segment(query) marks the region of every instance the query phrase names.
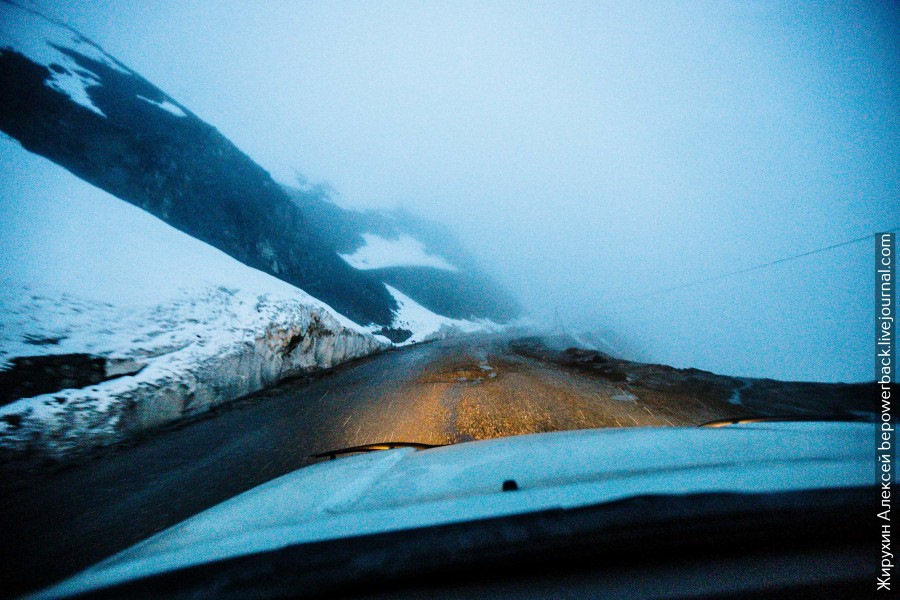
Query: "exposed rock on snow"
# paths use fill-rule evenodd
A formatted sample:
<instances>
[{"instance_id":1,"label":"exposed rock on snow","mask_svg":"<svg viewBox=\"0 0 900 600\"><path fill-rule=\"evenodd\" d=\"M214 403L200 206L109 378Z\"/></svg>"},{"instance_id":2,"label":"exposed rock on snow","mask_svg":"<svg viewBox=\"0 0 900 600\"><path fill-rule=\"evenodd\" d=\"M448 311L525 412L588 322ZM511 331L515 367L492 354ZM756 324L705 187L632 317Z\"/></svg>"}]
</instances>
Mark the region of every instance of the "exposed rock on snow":
<instances>
[{"instance_id":1,"label":"exposed rock on snow","mask_svg":"<svg viewBox=\"0 0 900 600\"><path fill-rule=\"evenodd\" d=\"M0 370L0 405L21 398L30 397L63 389L87 387L116 377L137 374L145 365L132 360L99 357L84 353L72 353L70 354L23 356L12 357L10 366L5 370Z\"/></svg>"}]
</instances>

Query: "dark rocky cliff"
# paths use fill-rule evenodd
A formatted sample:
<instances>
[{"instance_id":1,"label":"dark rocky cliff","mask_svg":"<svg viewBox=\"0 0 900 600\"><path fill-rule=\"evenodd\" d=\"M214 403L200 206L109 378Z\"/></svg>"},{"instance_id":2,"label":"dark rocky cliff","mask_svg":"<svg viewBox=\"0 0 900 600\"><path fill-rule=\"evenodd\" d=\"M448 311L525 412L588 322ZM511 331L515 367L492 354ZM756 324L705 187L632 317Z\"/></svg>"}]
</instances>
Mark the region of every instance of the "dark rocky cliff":
<instances>
[{"instance_id":1,"label":"dark rocky cliff","mask_svg":"<svg viewBox=\"0 0 900 600\"><path fill-rule=\"evenodd\" d=\"M401 236L409 236L422 243L427 252L445 259L457 267L457 272L419 266L396 266L367 270L369 275L400 290L433 312L456 319L485 318L504 323L520 315L519 303L489 276L472 256L457 241L452 232L445 227L402 210L384 211L364 211L348 210L335 205L326 191L285 188L289 195L301 208L315 231L323 236L323 241L337 253L350 254L364 243L363 235L369 233L389 239Z\"/></svg>"},{"instance_id":2,"label":"dark rocky cliff","mask_svg":"<svg viewBox=\"0 0 900 600\"><path fill-rule=\"evenodd\" d=\"M101 82L87 90L92 101L107 117L76 103L63 93L45 85L56 65L44 67L9 49L0 50L0 129L20 142L28 150L47 157L92 184L151 213L180 230L214 246L242 262L280 278L316 296L352 319L362 323L390 324L394 300L378 281L349 267L311 231L301 211L267 173L216 130L183 108L186 116L176 116L138 97L160 102L171 101L168 96L138 75L120 71L72 50L60 49Z\"/></svg>"},{"instance_id":3,"label":"dark rocky cliff","mask_svg":"<svg viewBox=\"0 0 900 600\"><path fill-rule=\"evenodd\" d=\"M390 329L397 303L383 284L388 283L439 314L459 318L490 318L501 322L519 314L515 302L468 258L447 233L434 234L440 228L417 219L378 219L376 214L343 211L314 196L282 188L269 174L220 133L134 71L70 28L5 0L0 0L0 18L9 17L8 23L0 22L0 130L19 141L25 149L46 157L99 188L145 210L178 229L213 246L245 264L299 287L360 324L376 324ZM337 254L357 247L366 231L392 235L398 231L411 232L461 266L459 273L412 267L363 270L353 268ZM32 25L36 33L52 30L56 41L27 39L24 46L43 41L57 62L37 58L6 40L30 33ZM81 96L67 87L74 80L84 90Z\"/></svg>"}]
</instances>

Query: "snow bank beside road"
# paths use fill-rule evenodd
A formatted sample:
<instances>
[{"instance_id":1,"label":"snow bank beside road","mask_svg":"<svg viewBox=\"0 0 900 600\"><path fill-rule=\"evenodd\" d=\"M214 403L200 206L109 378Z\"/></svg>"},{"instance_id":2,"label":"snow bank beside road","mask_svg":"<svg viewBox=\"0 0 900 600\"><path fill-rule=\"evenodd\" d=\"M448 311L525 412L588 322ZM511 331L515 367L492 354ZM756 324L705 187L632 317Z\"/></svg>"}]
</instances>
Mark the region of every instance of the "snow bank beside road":
<instances>
[{"instance_id":1,"label":"snow bank beside road","mask_svg":"<svg viewBox=\"0 0 900 600\"><path fill-rule=\"evenodd\" d=\"M25 351L59 353L83 352L133 366L140 371L80 389L67 389L19 400L0 408L0 448L11 450L33 449L43 454L62 455L78 448L105 443L190 415L271 385L286 376L332 366L386 347L387 343L343 325L328 311L305 302L301 292L292 297L219 287L190 290L164 304L135 307L120 307L67 297L37 295L31 289L6 286L1 309L4 314L3 346L6 359Z\"/></svg>"},{"instance_id":2,"label":"snow bank beside road","mask_svg":"<svg viewBox=\"0 0 900 600\"><path fill-rule=\"evenodd\" d=\"M133 373L77 389L56 390L0 406L0 448L15 451L26 449L59 456L85 446L103 444L260 389L283 377L333 365L386 348L389 344L299 289L242 264L210 246L175 229L138 208L117 199L7 139L0 142L0 369L9 373L17 358L84 354Z\"/></svg>"}]
</instances>

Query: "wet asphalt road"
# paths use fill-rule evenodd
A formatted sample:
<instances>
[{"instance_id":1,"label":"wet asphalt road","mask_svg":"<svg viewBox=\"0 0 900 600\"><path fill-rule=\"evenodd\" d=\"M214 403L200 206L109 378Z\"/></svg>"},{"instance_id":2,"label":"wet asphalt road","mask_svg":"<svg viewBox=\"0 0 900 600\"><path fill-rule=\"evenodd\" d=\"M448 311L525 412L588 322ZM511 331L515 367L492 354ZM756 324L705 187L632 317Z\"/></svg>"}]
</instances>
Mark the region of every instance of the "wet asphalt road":
<instances>
[{"instance_id":1,"label":"wet asphalt road","mask_svg":"<svg viewBox=\"0 0 900 600\"><path fill-rule=\"evenodd\" d=\"M688 425L730 415L726 401L681 401L676 397L640 392L624 384L581 375L540 360L506 351L505 343L495 338L468 338L421 345L357 361L316 380L288 382L223 407L212 414L148 436L138 442L100 451L91 459L60 469L27 476L4 473L0 501L0 591L7 596L54 582L221 501L271 479L314 462L310 455L327 450L382 441L409 441L440 444L545 431L595 427Z\"/></svg>"}]
</instances>

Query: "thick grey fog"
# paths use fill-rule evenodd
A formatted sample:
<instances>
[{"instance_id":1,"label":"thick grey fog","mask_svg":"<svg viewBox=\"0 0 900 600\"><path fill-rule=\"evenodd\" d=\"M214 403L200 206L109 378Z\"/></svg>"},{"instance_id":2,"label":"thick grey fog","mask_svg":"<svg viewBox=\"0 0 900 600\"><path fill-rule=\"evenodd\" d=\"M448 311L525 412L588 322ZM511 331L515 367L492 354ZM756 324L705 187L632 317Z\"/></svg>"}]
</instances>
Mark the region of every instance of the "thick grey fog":
<instances>
[{"instance_id":1,"label":"thick grey fog","mask_svg":"<svg viewBox=\"0 0 900 600\"><path fill-rule=\"evenodd\" d=\"M518 297L536 322L578 331L607 340L625 356L737 375L824 381L862 381L874 377L873 240L869 240L667 294L654 292L898 227L900 57L897 6L887 3L796 5L792 3L491 3L117 2L36 2L41 10L73 25L215 127L283 182L292 183L298 173L331 186L340 205L367 208L403 207L452 227L469 250Z\"/></svg>"}]
</instances>

